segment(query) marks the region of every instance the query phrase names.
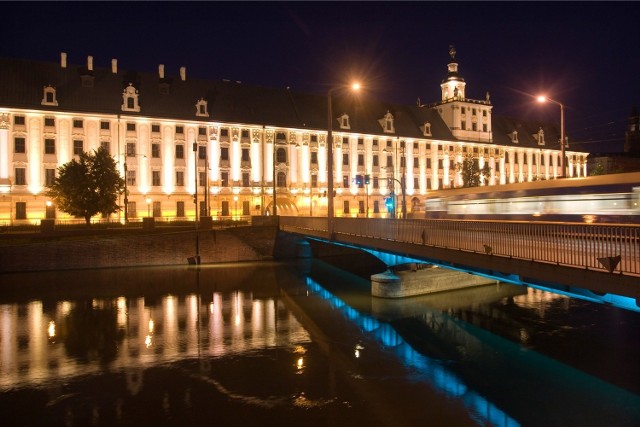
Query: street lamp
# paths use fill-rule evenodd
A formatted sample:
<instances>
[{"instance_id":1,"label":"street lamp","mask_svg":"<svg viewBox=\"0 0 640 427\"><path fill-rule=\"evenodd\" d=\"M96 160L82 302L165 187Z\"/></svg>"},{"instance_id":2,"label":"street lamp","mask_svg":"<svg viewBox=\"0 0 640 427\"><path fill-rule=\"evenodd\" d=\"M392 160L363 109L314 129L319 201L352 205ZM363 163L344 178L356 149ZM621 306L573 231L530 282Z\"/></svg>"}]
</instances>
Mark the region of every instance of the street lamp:
<instances>
[{"instance_id":1,"label":"street lamp","mask_svg":"<svg viewBox=\"0 0 640 427\"><path fill-rule=\"evenodd\" d=\"M561 128L561 139L560 143L561 149L561 178L566 178L565 165L565 137L564 114L564 105L556 100L549 98L543 95L537 96L537 101L541 103L550 102L556 104L560 106L561 118L560 124Z\"/></svg>"},{"instance_id":2,"label":"street lamp","mask_svg":"<svg viewBox=\"0 0 640 427\"><path fill-rule=\"evenodd\" d=\"M332 93L337 90L344 88L342 85L329 89L327 96L327 103L328 109L327 118L328 122L327 129L327 198L327 210L328 230L330 239L333 239L334 229L333 225L334 221L334 204L333 189L334 185L333 178L333 145L332 128L333 124L332 101ZM351 86L351 90L355 92L360 89L360 83L353 83Z\"/></svg>"}]
</instances>

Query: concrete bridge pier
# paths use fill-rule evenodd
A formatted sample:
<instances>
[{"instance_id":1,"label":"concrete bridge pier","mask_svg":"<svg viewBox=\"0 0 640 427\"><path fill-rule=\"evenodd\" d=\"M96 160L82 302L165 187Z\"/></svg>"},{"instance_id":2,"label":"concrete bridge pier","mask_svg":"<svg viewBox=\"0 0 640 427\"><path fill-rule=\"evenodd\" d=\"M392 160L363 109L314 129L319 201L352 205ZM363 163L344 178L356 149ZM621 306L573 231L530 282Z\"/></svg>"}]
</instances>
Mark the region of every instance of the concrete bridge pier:
<instances>
[{"instance_id":1,"label":"concrete bridge pier","mask_svg":"<svg viewBox=\"0 0 640 427\"><path fill-rule=\"evenodd\" d=\"M371 275L371 296L386 298L400 298L453 290L498 283L495 279L488 278L445 268L430 264L409 263L392 267L382 273Z\"/></svg>"}]
</instances>

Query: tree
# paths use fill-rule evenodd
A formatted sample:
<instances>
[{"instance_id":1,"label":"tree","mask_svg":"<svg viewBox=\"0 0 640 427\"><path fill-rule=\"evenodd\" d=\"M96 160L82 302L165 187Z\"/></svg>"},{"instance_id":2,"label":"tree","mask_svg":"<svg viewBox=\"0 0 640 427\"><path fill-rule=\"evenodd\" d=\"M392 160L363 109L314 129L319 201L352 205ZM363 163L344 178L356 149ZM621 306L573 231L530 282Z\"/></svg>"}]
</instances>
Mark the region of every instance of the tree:
<instances>
[{"instance_id":1,"label":"tree","mask_svg":"<svg viewBox=\"0 0 640 427\"><path fill-rule=\"evenodd\" d=\"M477 159L475 159L472 153L468 153L463 160L464 161L455 164L455 170L461 174L464 187L476 187L480 185L481 177L482 177L486 180L490 177L491 169L486 162L482 169L479 166Z\"/></svg>"},{"instance_id":2,"label":"tree","mask_svg":"<svg viewBox=\"0 0 640 427\"><path fill-rule=\"evenodd\" d=\"M48 187L47 196L53 199L60 210L74 216L84 218L89 225L91 217L99 213L106 215L117 212L120 208L117 202L118 195L124 191L124 181L116 169L116 162L103 147L90 153L83 153L79 156L79 160L74 159L58 168L58 174L52 185Z\"/></svg>"}]
</instances>

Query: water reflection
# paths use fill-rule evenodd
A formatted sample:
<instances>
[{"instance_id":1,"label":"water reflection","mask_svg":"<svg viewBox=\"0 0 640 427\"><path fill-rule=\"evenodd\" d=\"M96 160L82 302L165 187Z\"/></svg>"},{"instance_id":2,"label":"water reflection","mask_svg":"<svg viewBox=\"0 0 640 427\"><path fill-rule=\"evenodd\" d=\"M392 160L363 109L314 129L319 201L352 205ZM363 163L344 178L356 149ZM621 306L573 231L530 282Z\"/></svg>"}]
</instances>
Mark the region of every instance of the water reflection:
<instances>
[{"instance_id":1,"label":"water reflection","mask_svg":"<svg viewBox=\"0 0 640 427\"><path fill-rule=\"evenodd\" d=\"M559 332L554 319L564 309L563 318L581 314L564 298L512 286L489 286L461 292L394 301L370 298L368 284L316 262L305 265L238 265L196 268L182 267L16 275L3 275L3 292L0 296L0 413L12 414L8 425L178 425L208 423L254 425L302 424L307 425L432 425L587 425L594 422L621 425L637 425L640 418L639 396L620 389L535 350L545 349L540 342L541 319L548 320L549 333L575 334L577 327ZM592 334L597 344L605 342L601 336ZM614 313L617 323L629 320Z\"/></svg>"}]
</instances>

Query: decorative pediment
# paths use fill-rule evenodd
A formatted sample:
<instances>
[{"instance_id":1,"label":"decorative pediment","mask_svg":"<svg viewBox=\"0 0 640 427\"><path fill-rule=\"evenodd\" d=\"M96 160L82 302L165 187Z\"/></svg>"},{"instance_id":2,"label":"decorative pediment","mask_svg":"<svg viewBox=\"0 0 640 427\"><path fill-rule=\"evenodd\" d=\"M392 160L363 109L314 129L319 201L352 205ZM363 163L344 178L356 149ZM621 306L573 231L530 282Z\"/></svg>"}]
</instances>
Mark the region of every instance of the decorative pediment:
<instances>
[{"instance_id":1,"label":"decorative pediment","mask_svg":"<svg viewBox=\"0 0 640 427\"><path fill-rule=\"evenodd\" d=\"M122 111L140 112L139 97L139 91L134 87L132 83L129 83L128 87L125 88L123 92L123 98Z\"/></svg>"},{"instance_id":2,"label":"decorative pediment","mask_svg":"<svg viewBox=\"0 0 640 427\"><path fill-rule=\"evenodd\" d=\"M209 117L208 108L208 102L202 98L200 98L197 102L195 106L196 106L196 116L201 117Z\"/></svg>"},{"instance_id":3,"label":"decorative pediment","mask_svg":"<svg viewBox=\"0 0 640 427\"><path fill-rule=\"evenodd\" d=\"M52 106L58 106L58 104L56 96L56 88L50 85L48 85L43 88L43 98L41 102L41 105Z\"/></svg>"}]
</instances>

